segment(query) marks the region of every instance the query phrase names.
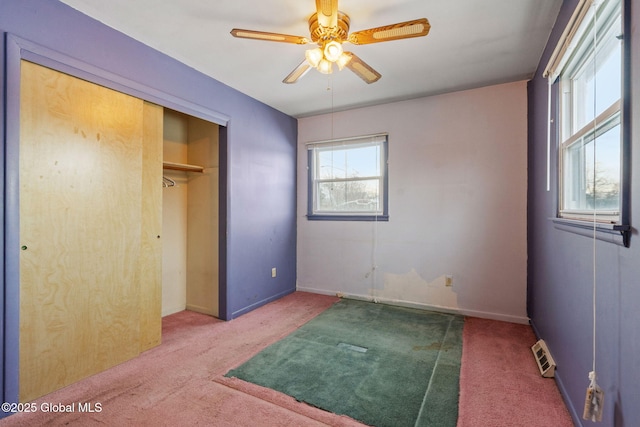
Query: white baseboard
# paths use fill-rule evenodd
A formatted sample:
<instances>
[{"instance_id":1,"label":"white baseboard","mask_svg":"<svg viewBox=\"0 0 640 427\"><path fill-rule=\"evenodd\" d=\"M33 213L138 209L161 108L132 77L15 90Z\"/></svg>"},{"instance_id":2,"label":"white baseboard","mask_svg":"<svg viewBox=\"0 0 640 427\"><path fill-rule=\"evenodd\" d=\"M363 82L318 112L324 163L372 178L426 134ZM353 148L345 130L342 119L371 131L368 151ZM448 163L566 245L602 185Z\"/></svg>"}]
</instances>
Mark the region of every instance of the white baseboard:
<instances>
[{"instance_id":1,"label":"white baseboard","mask_svg":"<svg viewBox=\"0 0 640 427\"><path fill-rule=\"evenodd\" d=\"M339 293L336 291L331 291L323 289L319 289L313 288L296 286L296 291L314 293L314 294L327 295L335 296Z\"/></svg>"},{"instance_id":2,"label":"white baseboard","mask_svg":"<svg viewBox=\"0 0 640 427\"><path fill-rule=\"evenodd\" d=\"M332 295L357 300L382 303L386 304L427 310L454 314L458 314L471 317L475 317L521 324L529 324L529 318L520 316L466 309L455 307L447 307L427 304L410 301L395 300L379 297L374 297L367 295L350 294L338 291L332 291L324 289L318 289L298 286L297 291L328 295Z\"/></svg>"}]
</instances>

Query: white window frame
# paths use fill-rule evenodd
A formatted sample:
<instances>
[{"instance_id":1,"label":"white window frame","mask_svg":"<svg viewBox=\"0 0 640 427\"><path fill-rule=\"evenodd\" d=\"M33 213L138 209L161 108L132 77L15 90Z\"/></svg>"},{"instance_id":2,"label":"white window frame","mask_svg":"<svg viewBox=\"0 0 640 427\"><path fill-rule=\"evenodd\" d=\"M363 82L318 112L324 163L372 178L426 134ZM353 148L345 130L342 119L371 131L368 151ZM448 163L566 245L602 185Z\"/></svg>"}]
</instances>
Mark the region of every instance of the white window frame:
<instances>
[{"instance_id":1,"label":"white window frame","mask_svg":"<svg viewBox=\"0 0 640 427\"><path fill-rule=\"evenodd\" d=\"M548 73L550 82L559 76L559 111L558 178L558 217L573 220L617 224L621 223L621 213L623 201L623 163L622 114L623 84L620 85L620 95L617 100L591 120L577 126L579 105L577 99L584 94L579 92L574 78L581 75L584 65L592 61L594 55L600 56L604 48L620 49L620 54L623 58L622 43L611 43L611 38L621 35L622 29L614 28L614 23L619 22L624 27L621 0L606 0L599 2L585 0L580 3L569 26L565 32L566 38L563 42L562 49ZM585 147L587 143L598 142L598 137L617 126L620 130L620 144L618 194L618 208L600 208L588 206L583 197L579 197L577 188L586 192L586 185L593 187L593 184L584 182L587 178L585 165L575 175L569 166L569 151L576 148L581 151L579 155L585 157ZM576 200L576 198L584 199L577 207L568 205L568 199ZM621 83L623 79L624 66L621 60L620 75ZM580 181L571 180L572 176ZM612 35L613 31L620 32Z\"/></svg>"},{"instance_id":2,"label":"white window frame","mask_svg":"<svg viewBox=\"0 0 640 427\"><path fill-rule=\"evenodd\" d=\"M388 152L388 134L382 134L361 136L307 143L308 157L308 209L307 218L311 220L379 221L388 221L388 170L387 166ZM319 165L319 155L334 150L357 149L365 146L374 146L379 148L379 155L377 159L378 174L362 176L328 177L321 175ZM366 181L378 181L378 202L373 210L363 208L364 203L356 208L327 209L322 207L320 201L320 187L333 183L354 183Z\"/></svg>"}]
</instances>

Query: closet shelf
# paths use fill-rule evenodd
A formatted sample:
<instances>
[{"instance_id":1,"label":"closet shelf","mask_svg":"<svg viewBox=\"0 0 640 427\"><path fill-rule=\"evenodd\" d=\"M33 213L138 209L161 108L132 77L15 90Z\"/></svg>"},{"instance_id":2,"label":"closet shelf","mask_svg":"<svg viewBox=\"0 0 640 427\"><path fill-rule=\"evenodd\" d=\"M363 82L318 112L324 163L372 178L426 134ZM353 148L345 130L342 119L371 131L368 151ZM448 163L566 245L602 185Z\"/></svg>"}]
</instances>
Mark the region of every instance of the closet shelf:
<instances>
[{"instance_id":1,"label":"closet shelf","mask_svg":"<svg viewBox=\"0 0 640 427\"><path fill-rule=\"evenodd\" d=\"M197 172L201 173L204 171L204 167L195 165L176 163L163 161L163 169L172 170L191 172Z\"/></svg>"}]
</instances>

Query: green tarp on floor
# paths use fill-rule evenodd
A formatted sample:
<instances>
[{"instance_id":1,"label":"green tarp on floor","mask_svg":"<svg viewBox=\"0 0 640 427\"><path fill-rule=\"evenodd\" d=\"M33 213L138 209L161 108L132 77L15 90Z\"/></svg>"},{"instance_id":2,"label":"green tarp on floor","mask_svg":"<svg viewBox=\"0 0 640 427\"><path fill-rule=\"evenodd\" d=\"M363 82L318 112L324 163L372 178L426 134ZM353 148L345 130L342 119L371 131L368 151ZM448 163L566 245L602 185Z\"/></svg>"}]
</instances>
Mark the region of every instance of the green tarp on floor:
<instances>
[{"instance_id":1,"label":"green tarp on floor","mask_svg":"<svg viewBox=\"0 0 640 427\"><path fill-rule=\"evenodd\" d=\"M421 426L455 427L457 421L460 365L464 318L460 316L353 300L342 300L288 336L267 348L239 367L227 373L226 377L234 377L282 392L299 400L334 413L347 415L366 424L382 427Z\"/></svg>"}]
</instances>

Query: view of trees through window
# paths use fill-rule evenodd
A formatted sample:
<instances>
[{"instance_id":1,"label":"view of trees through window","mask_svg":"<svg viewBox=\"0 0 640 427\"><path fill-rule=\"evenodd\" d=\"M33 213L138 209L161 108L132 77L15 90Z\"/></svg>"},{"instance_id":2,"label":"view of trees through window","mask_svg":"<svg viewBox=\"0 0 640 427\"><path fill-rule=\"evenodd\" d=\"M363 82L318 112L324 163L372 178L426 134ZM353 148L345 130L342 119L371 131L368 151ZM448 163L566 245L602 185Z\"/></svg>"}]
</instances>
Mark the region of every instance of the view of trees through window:
<instances>
[{"instance_id":1,"label":"view of trees through window","mask_svg":"<svg viewBox=\"0 0 640 427\"><path fill-rule=\"evenodd\" d=\"M380 203L380 145L362 144L355 144L338 147L329 147L318 149L317 153L318 211L361 211L378 212Z\"/></svg>"}]
</instances>

